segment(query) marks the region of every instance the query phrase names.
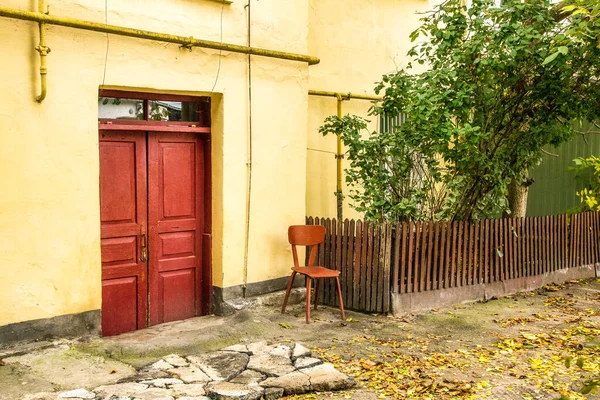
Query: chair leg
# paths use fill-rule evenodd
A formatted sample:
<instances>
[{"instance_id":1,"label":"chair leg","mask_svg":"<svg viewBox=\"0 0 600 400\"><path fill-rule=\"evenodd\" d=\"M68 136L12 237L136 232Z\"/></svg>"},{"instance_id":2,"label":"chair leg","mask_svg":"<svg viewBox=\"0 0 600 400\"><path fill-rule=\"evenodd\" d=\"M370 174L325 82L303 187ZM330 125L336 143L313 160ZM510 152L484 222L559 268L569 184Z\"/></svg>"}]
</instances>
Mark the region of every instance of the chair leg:
<instances>
[{"instance_id":1,"label":"chair leg","mask_svg":"<svg viewBox=\"0 0 600 400\"><path fill-rule=\"evenodd\" d=\"M313 280L308 277L307 276L306 285L306 323L309 324L310 322L310 307L311 289L311 285L312 281Z\"/></svg>"},{"instance_id":2,"label":"chair leg","mask_svg":"<svg viewBox=\"0 0 600 400\"><path fill-rule=\"evenodd\" d=\"M317 306L319 297L319 293L321 281L320 279L316 279L315 287L314 306L314 310L317 310Z\"/></svg>"},{"instance_id":3,"label":"chair leg","mask_svg":"<svg viewBox=\"0 0 600 400\"><path fill-rule=\"evenodd\" d=\"M338 277L335 277L337 286L337 291L339 299L339 303L341 312L341 317L344 321L345 319L345 315L343 302L340 283Z\"/></svg>"},{"instance_id":4,"label":"chair leg","mask_svg":"<svg viewBox=\"0 0 600 400\"><path fill-rule=\"evenodd\" d=\"M285 310L287 305L288 299L293 283L295 277L297 273L296 271L293 271L292 275L291 275L288 283L286 292L282 308L282 313L285 313Z\"/></svg>"}]
</instances>

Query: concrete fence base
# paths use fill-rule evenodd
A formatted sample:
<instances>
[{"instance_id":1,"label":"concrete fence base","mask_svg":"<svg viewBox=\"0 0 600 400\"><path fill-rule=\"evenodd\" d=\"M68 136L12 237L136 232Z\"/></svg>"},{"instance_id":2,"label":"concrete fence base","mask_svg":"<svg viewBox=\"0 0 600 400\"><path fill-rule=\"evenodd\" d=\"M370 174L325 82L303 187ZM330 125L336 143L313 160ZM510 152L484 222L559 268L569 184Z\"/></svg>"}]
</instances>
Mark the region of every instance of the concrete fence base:
<instances>
[{"instance_id":1,"label":"concrete fence base","mask_svg":"<svg viewBox=\"0 0 600 400\"><path fill-rule=\"evenodd\" d=\"M439 290L400 294L392 293L392 311L394 315L398 315L438 308L448 307L462 303L488 299L494 297L502 297L520 292L534 290L547 284L564 282L572 280L592 278L600 276L600 264L596 264L558 270L541 275L517 278L498 282L478 284Z\"/></svg>"}]
</instances>

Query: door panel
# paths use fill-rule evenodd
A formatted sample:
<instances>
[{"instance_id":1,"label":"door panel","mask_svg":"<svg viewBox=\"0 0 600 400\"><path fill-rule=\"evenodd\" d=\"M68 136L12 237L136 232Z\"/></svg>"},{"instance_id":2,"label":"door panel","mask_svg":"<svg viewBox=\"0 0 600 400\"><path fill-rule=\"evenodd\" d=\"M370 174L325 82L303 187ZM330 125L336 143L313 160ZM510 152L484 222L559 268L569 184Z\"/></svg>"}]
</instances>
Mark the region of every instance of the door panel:
<instances>
[{"instance_id":1,"label":"door panel","mask_svg":"<svg viewBox=\"0 0 600 400\"><path fill-rule=\"evenodd\" d=\"M137 301L138 281L138 277L132 277L102 280L102 330L103 336L110 336L138 329Z\"/></svg>"},{"instance_id":2,"label":"door panel","mask_svg":"<svg viewBox=\"0 0 600 400\"><path fill-rule=\"evenodd\" d=\"M141 235L146 234L147 220L147 206L146 139L144 133L134 132L111 132L101 131L99 143L100 153L100 206L101 228L102 282L102 322L103 336L114 335L145 327L147 307L146 263L141 260Z\"/></svg>"},{"instance_id":3,"label":"door panel","mask_svg":"<svg viewBox=\"0 0 600 400\"><path fill-rule=\"evenodd\" d=\"M150 325L192 317L201 313L200 304L202 279L202 237L204 226L204 158L203 145L195 134L181 133L157 133L149 132L148 137L148 178L150 182L148 196L148 211L150 258Z\"/></svg>"},{"instance_id":4,"label":"door panel","mask_svg":"<svg viewBox=\"0 0 600 400\"><path fill-rule=\"evenodd\" d=\"M159 292L161 296L163 322L179 320L194 316L195 308L195 285L194 268L163 272L160 273Z\"/></svg>"}]
</instances>

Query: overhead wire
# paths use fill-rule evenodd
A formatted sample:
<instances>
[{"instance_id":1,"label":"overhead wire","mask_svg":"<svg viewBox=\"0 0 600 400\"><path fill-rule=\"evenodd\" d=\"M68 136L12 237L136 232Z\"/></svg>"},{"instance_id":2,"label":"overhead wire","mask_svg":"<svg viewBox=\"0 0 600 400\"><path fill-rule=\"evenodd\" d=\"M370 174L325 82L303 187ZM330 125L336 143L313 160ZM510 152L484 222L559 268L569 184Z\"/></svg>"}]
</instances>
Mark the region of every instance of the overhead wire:
<instances>
[{"instance_id":1,"label":"overhead wire","mask_svg":"<svg viewBox=\"0 0 600 400\"><path fill-rule=\"evenodd\" d=\"M211 88L211 93L215 91L214 90L217 84L220 72L221 66L222 51L223 50L219 49L218 66L217 71L212 89ZM223 42L223 16L225 4L223 1L220 16L220 39L221 45Z\"/></svg>"},{"instance_id":2,"label":"overhead wire","mask_svg":"<svg viewBox=\"0 0 600 400\"><path fill-rule=\"evenodd\" d=\"M106 85L105 84L105 82L107 67L107 60L109 52L110 42L109 35L110 34L106 33L106 48L103 73L102 86ZM105 24L108 24L108 11L107 13L108 7L108 0L105 0L105 4L104 8L105 14Z\"/></svg>"}]
</instances>

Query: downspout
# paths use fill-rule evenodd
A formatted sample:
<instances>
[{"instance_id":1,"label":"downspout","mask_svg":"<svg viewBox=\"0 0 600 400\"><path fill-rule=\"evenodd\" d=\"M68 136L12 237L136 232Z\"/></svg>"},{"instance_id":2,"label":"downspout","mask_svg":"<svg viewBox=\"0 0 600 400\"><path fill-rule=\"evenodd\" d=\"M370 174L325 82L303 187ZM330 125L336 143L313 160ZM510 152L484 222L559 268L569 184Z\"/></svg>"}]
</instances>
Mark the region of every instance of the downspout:
<instances>
[{"instance_id":1,"label":"downspout","mask_svg":"<svg viewBox=\"0 0 600 400\"><path fill-rule=\"evenodd\" d=\"M383 100L383 97L376 96L357 94L325 91L309 90L308 94L313 96L334 97L337 99L337 117L341 119L343 116L343 111L342 102L345 100L358 99L362 100L379 101ZM336 175L337 185L336 189L337 211L337 217L340 222L343 218L343 204L342 171L343 149L341 135L337 135L337 148L335 156L336 160Z\"/></svg>"},{"instance_id":2,"label":"downspout","mask_svg":"<svg viewBox=\"0 0 600 400\"><path fill-rule=\"evenodd\" d=\"M248 264L249 244L250 223L252 170L252 96L251 56L249 53L247 58L248 66L248 130L247 153L247 181L246 204L246 219L245 232L244 253L243 276L242 294L243 298L247 297ZM248 0L247 9L247 42L249 48L251 45L251 0Z\"/></svg>"},{"instance_id":3,"label":"downspout","mask_svg":"<svg viewBox=\"0 0 600 400\"><path fill-rule=\"evenodd\" d=\"M46 57L50 51L50 47L47 47L45 38L46 30L46 24L40 21L39 26L39 45L34 49L39 53L40 57L40 77L41 91L40 95L36 97L36 101L40 103L46 98L47 88L47 70ZM40 14L44 14L44 0L38 0L38 11Z\"/></svg>"}]
</instances>

